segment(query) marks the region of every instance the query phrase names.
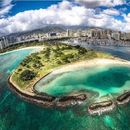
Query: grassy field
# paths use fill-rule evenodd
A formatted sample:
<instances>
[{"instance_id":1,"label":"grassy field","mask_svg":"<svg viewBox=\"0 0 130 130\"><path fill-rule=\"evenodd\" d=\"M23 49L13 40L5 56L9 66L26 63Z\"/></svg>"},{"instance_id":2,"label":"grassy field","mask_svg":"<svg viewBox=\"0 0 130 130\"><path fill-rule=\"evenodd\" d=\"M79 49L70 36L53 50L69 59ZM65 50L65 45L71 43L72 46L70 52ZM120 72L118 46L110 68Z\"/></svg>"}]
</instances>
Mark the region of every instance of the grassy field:
<instances>
[{"instance_id":1,"label":"grassy field","mask_svg":"<svg viewBox=\"0 0 130 130\"><path fill-rule=\"evenodd\" d=\"M30 88L28 87L32 87L33 83L38 79L50 72L55 68L66 64L73 63L79 61L87 60L97 58L111 58L112 56L108 54L104 53L97 52L92 50L85 49L78 46L74 47L68 45L60 44L46 44L44 49L42 51L35 53L32 54L26 57L23 61L15 71L12 78L15 83L22 89L24 90Z\"/></svg>"}]
</instances>

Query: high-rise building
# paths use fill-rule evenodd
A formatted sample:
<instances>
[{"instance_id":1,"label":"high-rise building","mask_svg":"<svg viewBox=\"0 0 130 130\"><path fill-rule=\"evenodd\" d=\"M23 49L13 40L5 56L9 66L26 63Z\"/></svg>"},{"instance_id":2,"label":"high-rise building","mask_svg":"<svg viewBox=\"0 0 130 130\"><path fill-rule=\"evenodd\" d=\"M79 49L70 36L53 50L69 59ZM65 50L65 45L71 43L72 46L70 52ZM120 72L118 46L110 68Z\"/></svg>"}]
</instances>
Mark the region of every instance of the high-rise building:
<instances>
[{"instance_id":1,"label":"high-rise building","mask_svg":"<svg viewBox=\"0 0 130 130\"><path fill-rule=\"evenodd\" d=\"M130 33L121 33L121 40L130 40Z\"/></svg>"},{"instance_id":2,"label":"high-rise building","mask_svg":"<svg viewBox=\"0 0 130 130\"><path fill-rule=\"evenodd\" d=\"M69 37L70 37L70 30L68 28L67 31L66 36Z\"/></svg>"},{"instance_id":3,"label":"high-rise building","mask_svg":"<svg viewBox=\"0 0 130 130\"><path fill-rule=\"evenodd\" d=\"M4 48L2 39L0 39L0 49L3 49Z\"/></svg>"},{"instance_id":4,"label":"high-rise building","mask_svg":"<svg viewBox=\"0 0 130 130\"><path fill-rule=\"evenodd\" d=\"M9 46L9 43L7 37L4 37L0 38L0 49L1 49L5 48Z\"/></svg>"},{"instance_id":5,"label":"high-rise building","mask_svg":"<svg viewBox=\"0 0 130 130\"><path fill-rule=\"evenodd\" d=\"M120 40L120 35L121 37L120 32L112 32L111 37L115 40Z\"/></svg>"},{"instance_id":6,"label":"high-rise building","mask_svg":"<svg viewBox=\"0 0 130 130\"><path fill-rule=\"evenodd\" d=\"M92 38L92 30L87 30L86 33L86 35L88 38Z\"/></svg>"}]
</instances>

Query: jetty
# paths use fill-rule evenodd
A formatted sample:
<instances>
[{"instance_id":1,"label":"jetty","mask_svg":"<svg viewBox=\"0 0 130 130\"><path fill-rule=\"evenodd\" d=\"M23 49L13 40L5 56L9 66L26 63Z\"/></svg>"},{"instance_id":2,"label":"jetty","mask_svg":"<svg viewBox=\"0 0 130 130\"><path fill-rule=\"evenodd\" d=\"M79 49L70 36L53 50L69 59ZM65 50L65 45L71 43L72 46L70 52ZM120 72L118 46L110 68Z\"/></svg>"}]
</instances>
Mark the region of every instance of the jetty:
<instances>
[{"instance_id":1,"label":"jetty","mask_svg":"<svg viewBox=\"0 0 130 130\"><path fill-rule=\"evenodd\" d=\"M115 108L115 105L113 101L112 100L108 100L108 101L97 102L92 104L88 107L88 111L90 115L101 115L103 113L111 111Z\"/></svg>"},{"instance_id":2,"label":"jetty","mask_svg":"<svg viewBox=\"0 0 130 130\"><path fill-rule=\"evenodd\" d=\"M130 91L126 92L121 95L117 97L117 103L118 105L125 104L129 102L130 102Z\"/></svg>"},{"instance_id":3,"label":"jetty","mask_svg":"<svg viewBox=\"0 0 130 130\"><path fill-rule=\"evenodd\" d=\"M84 103L88 96L86 95L88 94L83 93L81 94L80 94L69 96L64 96L57 98L56 106L59 107L63 107L70 106L79 105L83 103Z\"/></svg>"}]
</instances>

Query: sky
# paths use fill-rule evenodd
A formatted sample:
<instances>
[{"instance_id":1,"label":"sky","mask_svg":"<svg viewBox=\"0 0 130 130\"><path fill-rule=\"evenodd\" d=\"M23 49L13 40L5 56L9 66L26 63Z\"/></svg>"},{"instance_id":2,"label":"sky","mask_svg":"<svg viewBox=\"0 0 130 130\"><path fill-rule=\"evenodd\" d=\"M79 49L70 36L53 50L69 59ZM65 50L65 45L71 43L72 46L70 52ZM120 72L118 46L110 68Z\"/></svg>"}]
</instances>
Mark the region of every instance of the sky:
<instances>
[{"instance_id":1,"label":"sky","mask_svg":"<svg viewBox=\"0 0 130 130\"><path fill-rule=\"evenodd\" d=\"M99 27L103 28L116 30L126 32L130 32L130 4L129 0L0 0L0 36L7 35L11 33L13 33L32 30L39 28L41 28L47 25L55 25L74 26L78 26L83 25L81 26L95 27Z\"/></svg>"}]
</instances>

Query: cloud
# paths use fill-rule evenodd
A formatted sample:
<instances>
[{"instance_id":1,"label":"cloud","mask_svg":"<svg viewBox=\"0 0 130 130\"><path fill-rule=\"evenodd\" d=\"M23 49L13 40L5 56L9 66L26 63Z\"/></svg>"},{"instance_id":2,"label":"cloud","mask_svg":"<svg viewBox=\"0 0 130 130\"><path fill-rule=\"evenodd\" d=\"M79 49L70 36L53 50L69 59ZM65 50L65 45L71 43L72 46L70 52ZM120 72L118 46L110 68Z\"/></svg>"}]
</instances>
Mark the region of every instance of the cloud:
<instances>
[{"instance_id":1,"label":"cloud","mask_svg":"<svg viewBox=\"0 0 130 130\"><path fill-rule=\"evenodd\" d=\"M2 5L3 6L7 6L11 4L12 0L3 0Z\"/></svg>"},{"instance_id":2,"label":"cloud","mask_svg":"<svg viewBox=\"0 0 130 130\"><path fill-rule=\"evenodd\" d=\"M80 4L90 8L94 7L103 6L112 7L125 4L126 3L125 0L74 0Z\"/></svg>"},{"instance_id":3,"label":"cloud","mask_svg":"<svg viewBox=\"0 0 130 130\"><path fill-rule=\"evenodd\" d=\"M55 24L72 25L79 25L83 24L87 20L86 18L91 16L92 15L94 10L83 8L85 7L79 6L75 6L71 3L67 1L64 1L57 5L53 5L46 9L32 10L19 13L14 16L6 18L4 18L0 19L0 33L9 33L23 31L30 30L43 27L43 26L51 24Z\"/></svg>"},{"instance_id":4,"label":"cloud","mask_svg":"<svg viewBox=\"0 0 130 130\"><path fill-rule=\"evenodd\" d=\"M127 16L125 13L124 18L125 27L124 25L124 31L129 32L130 32L130 14L129 12Z\"/></svg>"},{"instance_id":5,"label":"cloud","mask_svg":"<svg viewBox=\"0 0 130 130\"><path fill-rule=\"evenodd\" d=\"M11 4L12 0L3 0L2 3L0 11L0 18L4 17L12 8L14 6Z\"/></svg>"},{"instance_id":6,"label":"cloud","mask_svg":"<svg viewBox=\"0 0 130 130\"><path fill-rule=\"evenodd\" d=\"M73 3L68 1L64 1L56 5L53 5L47 8L48 9L31 10L19 13L14 16L6 18L1 18L0 21L0 35L24 31L31 30L44 27L45 25L56 24L64 25L68 26L77 25L82 25L95 27L99 27L113 29L122 31L130 31L130 13L128 16L124 15L123 14L124 20L124 21L117 19L113 16L118 15L119 15L119 12L117 10L113 9L108 9L101 11L97 12L96 10L91 8L87 8L83 6L76 5Z\"/></svg>"},{"instance_id":7,"label":"cloud","mask_svg":"<svg viewBox=\"0 0 130 130\"><path fill-rule=\"evenodd\" d=\"M114 9L107 9L102 12L103 13L109 15L116 16L120 15L120 12L118 10Z\"/></svg>"}]
</instances>

